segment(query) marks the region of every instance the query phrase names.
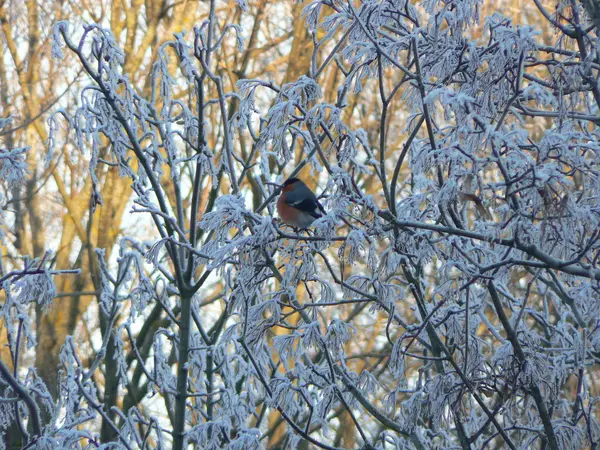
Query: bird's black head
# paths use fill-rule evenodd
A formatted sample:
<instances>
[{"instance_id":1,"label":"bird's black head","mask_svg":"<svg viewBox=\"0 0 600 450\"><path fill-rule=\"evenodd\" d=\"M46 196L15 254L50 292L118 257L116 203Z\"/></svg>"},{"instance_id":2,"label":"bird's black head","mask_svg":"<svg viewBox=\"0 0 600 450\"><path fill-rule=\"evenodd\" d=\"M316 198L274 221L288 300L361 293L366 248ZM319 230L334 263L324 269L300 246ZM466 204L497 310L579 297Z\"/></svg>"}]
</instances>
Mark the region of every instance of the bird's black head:
<instances>
[{"instance_id":1,"label":"bird's black head","mask_svg":"<svg viewBox=\"0 0 600 450\"><path fill-rule=\"evenodd\" d=\"M283 187L286 187L291 185L296 182L301 181L297 178L291 177L293 178L289 178L283 183Z\"/></svg>"}]
</instances>

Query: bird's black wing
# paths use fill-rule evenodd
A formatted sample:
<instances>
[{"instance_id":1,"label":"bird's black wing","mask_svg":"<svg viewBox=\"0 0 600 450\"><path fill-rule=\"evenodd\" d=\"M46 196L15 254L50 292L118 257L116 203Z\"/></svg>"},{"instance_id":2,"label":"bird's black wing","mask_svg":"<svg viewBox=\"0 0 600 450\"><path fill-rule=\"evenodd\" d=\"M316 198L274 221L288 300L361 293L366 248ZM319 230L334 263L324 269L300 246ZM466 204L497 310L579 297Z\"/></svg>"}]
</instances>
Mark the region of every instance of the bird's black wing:
<instances>
[{"instance_id":1,"label":"bird's black wing","mask_svg":"<svg viewBox=\"0 0 600 450\"><path fill-rule=\"evenodd\" d=\"M309 214L319 219L322 215L317 209L317 201L310 199L304 199L299 201L286 201L286 203L295 208L299 210Z\"/></svg>"}]
</instances>

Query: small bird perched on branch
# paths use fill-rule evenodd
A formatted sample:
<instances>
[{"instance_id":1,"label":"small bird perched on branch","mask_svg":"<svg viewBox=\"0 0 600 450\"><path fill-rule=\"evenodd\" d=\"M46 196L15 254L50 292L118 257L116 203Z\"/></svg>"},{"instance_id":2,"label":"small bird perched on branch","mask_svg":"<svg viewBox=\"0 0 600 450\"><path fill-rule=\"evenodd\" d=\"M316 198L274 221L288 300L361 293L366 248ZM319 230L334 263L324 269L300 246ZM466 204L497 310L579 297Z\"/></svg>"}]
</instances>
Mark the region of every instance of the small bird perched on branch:
<instances>
[{"instance_id":1,"label":"small bird perched on branch","mask_svg":"<svg viewBox=\"0 0 600 450\"><path fill-rule=\"evenodd\" d=\"M286 224L297 229L306 229L317 219L323 216L326 212L313 192L308 188L304 182L297 178L289 178L283 184L281 194L277 202L277 211L282 221Z\"/></svg>"}]
</instances>

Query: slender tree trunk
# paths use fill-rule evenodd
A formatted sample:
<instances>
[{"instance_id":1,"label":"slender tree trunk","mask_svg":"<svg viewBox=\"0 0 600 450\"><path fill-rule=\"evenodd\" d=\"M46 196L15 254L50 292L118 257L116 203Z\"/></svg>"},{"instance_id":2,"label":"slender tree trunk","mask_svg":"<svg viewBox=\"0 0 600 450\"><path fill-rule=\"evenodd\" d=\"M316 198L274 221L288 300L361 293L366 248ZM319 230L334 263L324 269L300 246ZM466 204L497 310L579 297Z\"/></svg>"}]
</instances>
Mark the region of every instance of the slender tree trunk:
<instances>
[{"instance_id":1,"label":"slender tree trunk","mask_svg":"<svg viewBox=\"0 0 600 450\"><path fill-rule=\"evenodd\" d=\"M117 365L115 359L116 346L112 337L108 343L106 351L105 364L104 408L108 418L114 423L116 415L112 407L116 406L117 400L118 388ZM101 443L107 443L116 440L118 437L116 432L107 420L103 420L101 430ZM103 333L111 333L113 329L105 329ZM111 318L106 318L105 322L109 323Z\"/></svg>"},{"instance_id":2,"label":"slender tree trunk","mask_svg":"<svg viewBox=\"0 0 600 450\"><path fill-rule=\"evenodd\" d=\"M191 306L192 296L186 292L181 296L181 314L180 321L178 355L179 358L177 372L177 395L175 405L175 418L173 448L175 450L182 450L184 447L185 437L186 409L188 374L189 346L191 330Z\"/></svg>"}]
</instances>

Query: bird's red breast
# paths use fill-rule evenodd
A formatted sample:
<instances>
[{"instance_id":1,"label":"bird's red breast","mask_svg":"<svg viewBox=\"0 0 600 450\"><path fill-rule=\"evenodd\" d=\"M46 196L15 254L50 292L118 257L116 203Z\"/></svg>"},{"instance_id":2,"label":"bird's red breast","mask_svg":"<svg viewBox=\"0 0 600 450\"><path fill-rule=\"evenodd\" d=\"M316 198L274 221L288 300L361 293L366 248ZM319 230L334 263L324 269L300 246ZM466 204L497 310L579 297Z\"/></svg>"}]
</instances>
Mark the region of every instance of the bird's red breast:
<instances>
[{"instance_id":1,"label":"bird's red breast","mask_svg":"<svg viewBox=\"0 0 600 450\"><path fill-rule=\"evenodd\" d=\"M277 209L279 216L283 222L287 224L292 226L296 226L298 217L300 213L297 209L290 206L286 203L286 191L290 191L291 186L284 187L280 196L277 202Z\"/></svg>"}]
</instances>

